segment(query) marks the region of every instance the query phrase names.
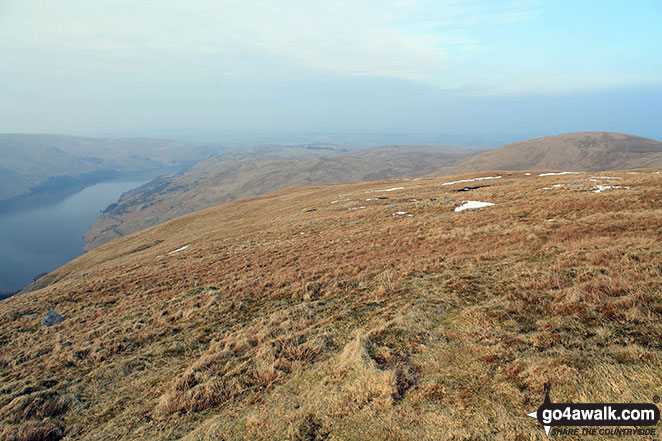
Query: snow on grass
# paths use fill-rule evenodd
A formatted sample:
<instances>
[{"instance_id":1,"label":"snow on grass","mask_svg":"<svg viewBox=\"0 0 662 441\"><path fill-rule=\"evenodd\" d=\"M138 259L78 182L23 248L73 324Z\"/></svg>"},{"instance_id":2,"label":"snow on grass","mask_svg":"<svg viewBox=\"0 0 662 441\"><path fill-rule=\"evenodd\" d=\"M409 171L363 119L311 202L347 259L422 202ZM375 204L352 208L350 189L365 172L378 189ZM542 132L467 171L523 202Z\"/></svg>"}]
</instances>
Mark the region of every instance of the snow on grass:
<instances>
[{"instance_id":1,"label":"snow on grass","mask_svg":"<svg viewBox=\"0 0 662 441\"><path fill-rule=\"evenodd\" d=\"M566 184L556 184L546 187L540 188L540 190L548 190L561 187L565 185Z\"/></svg>"},{"instance_id":2,"label":"snow on grass","mask_svg":"<svg viewBox=\"0 0 662 441\"><path fill-rule=\"evenodd\" d=\"M402 190L406 188L404 187L396 187L387 189L374 190L373 192L388 192Z\"/></svg>"},{"instance_id":3,"label":"snow on grass","mask_svg":"<svg viewBox=\"0 0 662 441\"><path fill-rule=\"evenodd\" d=\"M184 246L175 250L171 251L166 254L171 255L172 255L180 252L189 248L190 244L188 244Z\"/></svg>"},{"instance_id":4,"label":"snow on grass","mask_svg":"<svg viewBox=\"0 0 662 441\"><path fill-rule=\"evenodd\" d=\"M529 176L531 176L531 173L527 172L525 173L524 174L524 175Z\"/></svg>"},{"instance_id":5,"label":"snow on grass","mask_svg":"<svg viewBox=\"0 0 662 441\"><path fill-rule=\"evenodd\" d=\"M333 200L335 201L331 201L330 204L335 204L340 202L340 200Z\"/></svg>"},{"instance_id":6,"label":"snow on grass","mask_svg":"<svg viewBox=\"0 0 662 441\"><path fill-rule=\"evenodd\" d=\"M398 211L391 214L394 216L400 216L405 215L409 217L412 217L413 215L408 213L404 211Z\"/></svg>"},{"instance_id":7,"label":"snow on grass","mask_svg":"<svg viewBox=\"0 0 662 441\"><path fill-rule=\"evenodd\" d=\"M578 174L581 172L574 172L564 171L562 172L552 172L539 174L538 176L542 177L547 176L555 176L573 174Z\"/></svg>"},{"instance_id":8,"label":"snow on grass","mask_svg":"<svg viewBox=\"0 0 662 441\"><path fill-rule=\"evenodd\" d=\"M623 177L619 177L603 176L592 176L589 178L594 179L616 179L621 180L622 178Z\"/></svg>"},{"instance_id":9,"label":"snow on grass","mask_svg":"<svg viewBox=\"0 0 662 441\"><path fill-rule=\"evenodd\" d=\"M364 209L367 207L363 206L360 206L356 207L351 207L347 209L349 210L353 210Z\"/></svg>"},{"instance_id":10,"label":"snow on grass","mask_svg":"<svg viewBox=\"0 0 662 441\"><path fill-rule=\"evenodd\" d=\"M421 186L419 185L412 185L414 186L404 187L402 186L384 189L367 190L365 191L351 193L338 195L339 198L342 198L348 196L359 194L364 194L382 192L389 192L403 190L407 188L409 189L413 188L417 188Z\"/></svg>"},{"instance_id":11,"label":"snow on grass","mask_svg":"<svg viewBox=\"0 0 662 441\"><path fill-rule=\"evenodd\" d=\"M494 203L477 201L466 201L465 203L457 207L456 207L454 211L457 212L468 210L473 210L481 208L495 205Z\"/></svg>"},{"instance_id":12,"label":"snow on grass","mask_svg":"<svg viewBox=\"0 0 662 441\"><path fill-rule=\"evenodd\" d=\"M592 192L597 193L599 193L605 190L612 189L630 189L630 187L615 186L605 185L597 185L592 191Z\"/></svg>"},{"instance_id":13,"label":"snow on grass","mask_svg":"<svg viewBox=\"0 0 662 441\"><path fill-rule=\"evenodd\" d=\"M503 177L501 176L489 176L487 177L480 177L471 179L467 179L449 182L443 183L441 184L442 186L453 185L453 184L471 182L485 180L499 179Z\"/></svg>"}]
</instances>

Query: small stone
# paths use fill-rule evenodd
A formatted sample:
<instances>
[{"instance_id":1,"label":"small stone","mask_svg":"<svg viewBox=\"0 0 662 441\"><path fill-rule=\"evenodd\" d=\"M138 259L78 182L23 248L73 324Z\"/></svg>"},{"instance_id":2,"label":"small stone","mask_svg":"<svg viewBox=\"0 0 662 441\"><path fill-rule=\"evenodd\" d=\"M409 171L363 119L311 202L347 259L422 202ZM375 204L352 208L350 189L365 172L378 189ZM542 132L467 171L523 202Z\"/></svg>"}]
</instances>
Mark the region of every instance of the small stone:
<instances>
[{"instance_id":1,"label":"small stone","mask_svg":"<svg viewBox=\"0 0 662 441\"><path fill-rule=\"evenodd\" d=\"M56 312L52 310L49 310L46 314L46 315L42 320L42 327L48 327L59 324L59 323L63 321L64 319L61 315Z\"/></svg>"}]
</instances>

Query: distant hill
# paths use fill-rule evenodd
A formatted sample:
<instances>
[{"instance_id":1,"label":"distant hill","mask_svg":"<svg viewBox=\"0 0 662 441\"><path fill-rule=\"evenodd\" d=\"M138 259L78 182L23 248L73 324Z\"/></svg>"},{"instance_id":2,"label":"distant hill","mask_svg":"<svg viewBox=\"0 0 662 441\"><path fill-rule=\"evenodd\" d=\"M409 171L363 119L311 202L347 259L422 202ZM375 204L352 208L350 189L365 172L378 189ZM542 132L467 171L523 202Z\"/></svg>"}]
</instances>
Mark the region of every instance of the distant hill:
<instances>
[{"instance_id":1,"label":"distant hill","mask_svg":"<svg viewBox=\"0 0 662 441\"><path fill-rule=\"evenodd\" d=\"M63 182L80 182L95 175L108 176L112 173L121 173L151 170L190 164L209 156L227 151L234 146L215 144L193 144L164 139L138 138L94 138L58 135L8 134L0 134L0 201L27 194L33 191L47 191L50 185L55 184L54 189L61 189Z\"/></svg>"},{"instance_id":2,"label":"distant hill","mask_svg":"<svg viewBox=\"0 0 662 441\"><path fill-rule=\"evenodd\" d=\"M471 158L455 166L443 168L437 173L441 175L489 170L538 170L542 169L561 170L594 171L656 167L662 166L662 142L627 134L604 132L578 132L538 138L506 145L486 152Z\"/></svg>"},{"instance_id":3,"label":"distant hill","mask_svg":"<svg viewBox=\"0 0 662 441\"><path fill-rule=\"evenodd\" d=\"M662 173L648 169L636 173L618 172L541 176L535 170L295 187L233 202L187 215L102 245L36 281L30 289L0 303L0 440L300 440L496 440L548 440L538 420L525 416L543 403L546 383L551 384L553 402L651 402L662 386L662 240ZM42 321L52 309L63 322L43 329ZM584 439L617 439L600 435Z\"/></svg>"},{"instance_id":4,"label":"distant hill","mask_svg":"<svg viewBox=\"0 0 662 441\"><path fill-rule=\"evenodd\" d=\"M476 148L445 146L391 146L363 149L314 144L316 145L264 147L256 150L222 155L202 160L183 173L173 176L162 177L122 196L119 201L108 208L85 235L88 250L108 241L201 209L297 185L322 184L338 182L350 182L432 174L442 166L455 164L481 151Z\"/></svg>"}]
</instances>

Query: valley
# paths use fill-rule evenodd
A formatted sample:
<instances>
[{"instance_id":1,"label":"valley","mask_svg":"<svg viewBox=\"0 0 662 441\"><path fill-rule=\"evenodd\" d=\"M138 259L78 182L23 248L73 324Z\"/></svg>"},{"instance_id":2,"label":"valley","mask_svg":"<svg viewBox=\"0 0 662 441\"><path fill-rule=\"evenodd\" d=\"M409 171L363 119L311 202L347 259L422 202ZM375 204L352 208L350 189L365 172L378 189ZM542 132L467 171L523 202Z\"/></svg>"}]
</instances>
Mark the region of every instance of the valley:
<instances>
[{"instance_id":1,"label":"valley","mask_svg":"<svg viewBox=\"0 0 662 441\"><path fill-rule=\"evenodd\" d=\"M87 186L126 174L176 168L180 169L196 161L212 155L228 151L237 147L229 144L221 144L187 143L164 139L136 138L97 138L41 134L0 134L0 156L2 160L0 167L0 210L11 200L24 196L54 192Z\"/></svg>"},{"instance_id":2,"label":"valley","mask_svg":"<svg viewBox=\"0 0 662 441\"><path fill-rule=\"evenodd\" d=\"M104 208L120 197L122 193L145 183L170 170L155 171L129 174L82 187L67 188L56 192L47 192L18 197L0 204L0 290L13 291L20 290L32 282L34 278L55 269L83 253L84 242L83 235Z\"/></svg>"}]
</instances>

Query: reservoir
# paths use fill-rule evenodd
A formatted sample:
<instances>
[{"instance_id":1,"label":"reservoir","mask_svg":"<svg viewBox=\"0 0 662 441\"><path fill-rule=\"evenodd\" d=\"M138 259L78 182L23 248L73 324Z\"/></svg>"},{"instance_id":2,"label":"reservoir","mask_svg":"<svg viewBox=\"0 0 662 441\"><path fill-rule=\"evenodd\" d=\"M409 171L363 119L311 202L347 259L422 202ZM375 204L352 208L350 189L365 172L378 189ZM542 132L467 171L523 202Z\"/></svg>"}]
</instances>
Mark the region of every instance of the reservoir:
<instances>
[{"instance_id":1,"label":"reservoir","mask_svg":"<svg viewBox=\"0 0 662 441\"><path fill-rule=\"evenodd\" d=\"M153 172L149 174L133 175L97 183L81 189L44 195L23 197L9 208L3 206L0 210L0 291L21 289L31 283L36 275L51 271L83 254L84 240L82 236L108 205L117 201L122 193L140 186L163 173Z\"/></svg>"}]
</instances>

